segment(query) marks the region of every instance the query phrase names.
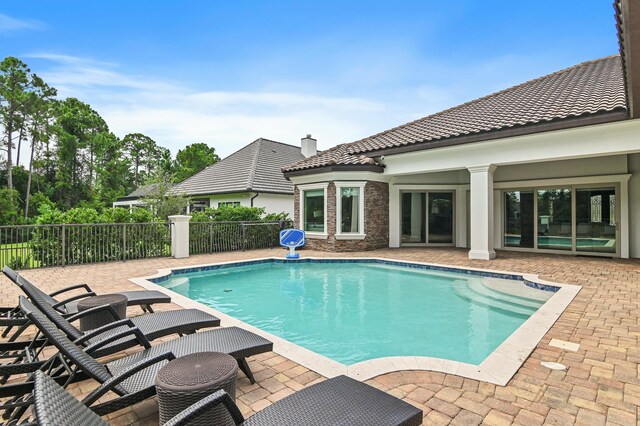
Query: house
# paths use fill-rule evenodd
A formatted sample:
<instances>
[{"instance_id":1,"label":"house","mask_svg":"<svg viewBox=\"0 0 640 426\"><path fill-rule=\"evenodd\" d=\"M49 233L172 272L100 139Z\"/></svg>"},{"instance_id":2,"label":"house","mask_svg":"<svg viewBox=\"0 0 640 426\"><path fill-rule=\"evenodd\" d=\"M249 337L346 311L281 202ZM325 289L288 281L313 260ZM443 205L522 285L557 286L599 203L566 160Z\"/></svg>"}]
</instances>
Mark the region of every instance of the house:
<instances>
[{"instance_id":1,"label":"house","mask_svg":"<svg viewBox=\"0 0 640 426\"><path fill-rule=\"evenodd\" d=\"M620 257L640 257L640 2L620 0L615 2L620 54L582 63L353 142L337 146L283 168L284 175L295 185L295 222L307 233L307 245L312 248L335 251L368 250L386 247L437 246L466 247L471 259L494 259L496 249Z\"/></svg>"},{"instance_id":2,"label":"house","mask_svg":"<svg viewBox=\"0 0 640 426\"><path fill-rule=\"evenodd\" d=\"M173 192L191 197L190 211L202 210L207 207L217 208L222 205L238 205L250 207L263 207L267 213L278 213L285 212L293 217L293 184L285 178L281 171L282 167L305 158L303 151L309 155L315 154L315 141L310 136L302 140L302 147L290 145L266 139L260 138L171 188Z\"/></svg>"},{"instance_id":3,"label":"house","mask_svg":"<svg viewBox=\"0 0 640 426\"><path fill-rule=\"evenodd\" d=\"M133 208L142 206L142 199L146 197L156 190L157 184L147 184L149 185L144 185L138 188L131 193L123 197L118 198L117 200L113 202L112 207L127 208L131 211Z\"/></svg>"}]
</instances>

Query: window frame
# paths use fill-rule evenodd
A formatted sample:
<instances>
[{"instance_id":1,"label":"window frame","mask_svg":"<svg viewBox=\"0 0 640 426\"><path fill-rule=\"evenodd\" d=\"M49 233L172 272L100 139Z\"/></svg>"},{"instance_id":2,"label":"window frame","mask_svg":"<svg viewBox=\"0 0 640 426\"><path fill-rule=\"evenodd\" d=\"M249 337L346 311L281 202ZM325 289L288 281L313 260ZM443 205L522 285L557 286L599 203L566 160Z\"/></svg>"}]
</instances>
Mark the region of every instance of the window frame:
<instances>
[{"instance_id":1,"label":"window frame","mask_svg":"<svg viewBox=\"0 0 640 426\"><path fill-rule=\"evenodd\" d=\"M241 202L239 201L221 201L217 202L217 207L220 208L221 206L230 207L237 207L241 206Z\"/></svg>"},{"instance_id":2,"label":"window frame","mask_svg":"<svg viewBox=\"0 0 640 426\"><path fill-rule=\"evenodd\" d=\"M328 224L327 215L328 211L327 206L327 190L329 183L326 182L303 185L298 185L299 195L299 226L305 233L306 237L313 239L328 239ZM323 216L324 220L323 227L323 232L308 231L304 229L305 215L304 206L305 196L305 192L319 189L323 189L323 199L324 197L323 208L324 209Z\"/></svg>"},{"instance_id":3,"label":"window frame","mask_svg":"<svg viewBox=\"0 0 640 426\"><path fill-rule=\"evenodd\" d=\"M575 179L560 179L557 183L549 183L542 181L536 185L516 185L511 182L506 183L497 188L501 196L500 233L499 248L503 250L559 254L604 257L610 256L621 257L623 228L624 224L622 218L623 200L620 182L606 181L589 183ZM613 188L616 199L614 218L616 225L616 252L583 251L577 250L576 191L583 189L599 189ZM539 212L538 205L538 191L551 189L569 189L571 197L571 234L572 244L570 250L561 250L538 247ZM504 246L505 235L506 209L504 202L504 194L512 191L534 191L534 248Z\"/></svg>"},{"instance_id":4,"label":"window frame","mask_svg":"<svg viewBox=\"0 0 640 426\"><path fill-rule=\"evenodd\" d=\"M364 211L365 207L365 191L366 181L343 181L339 182L335 182L336 192L336 229L335 238L341 240L360 240L366 238L365 229L365 215ZM342 232L341 226L342 218L342 203L341 190L344 188L359 188L360 194L358 202L358 232Z\"/></svg>"}]
</instances>

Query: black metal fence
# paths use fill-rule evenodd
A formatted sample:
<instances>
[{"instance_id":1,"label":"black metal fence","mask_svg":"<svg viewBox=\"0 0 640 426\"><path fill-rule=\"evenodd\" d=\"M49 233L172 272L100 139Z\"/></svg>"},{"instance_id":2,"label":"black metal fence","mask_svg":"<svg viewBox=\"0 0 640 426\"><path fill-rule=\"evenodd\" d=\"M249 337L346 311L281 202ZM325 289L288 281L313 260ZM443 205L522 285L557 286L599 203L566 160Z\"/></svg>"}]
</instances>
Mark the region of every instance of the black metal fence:
<instances>
[{"instance_id":1,"label":"black metal fence","mask_svg":"<svg viewBox=\"0 0 640 426\"><path fill-rule=\"evenodd\" d=\"M204 254L228 251L246 250L275 247L279 245L279 230L292 225L289 221L284 222L190 222L189 246L190 254Z\"/></svg>"},{"instance_id":2,"label":"black metal fence","mask_svg":"<svg viewBox=\"0 0 640 426\"><path fill-rule=\"evenodd\" d=\"M163 222L154 222L150 223L86 224L27 225L19 226L0 226L0 267L8 265L17 269L26 269L42 267L67 265L169 256L171 249L171 241L170 224Z\"/></svg>"}]
</instances>

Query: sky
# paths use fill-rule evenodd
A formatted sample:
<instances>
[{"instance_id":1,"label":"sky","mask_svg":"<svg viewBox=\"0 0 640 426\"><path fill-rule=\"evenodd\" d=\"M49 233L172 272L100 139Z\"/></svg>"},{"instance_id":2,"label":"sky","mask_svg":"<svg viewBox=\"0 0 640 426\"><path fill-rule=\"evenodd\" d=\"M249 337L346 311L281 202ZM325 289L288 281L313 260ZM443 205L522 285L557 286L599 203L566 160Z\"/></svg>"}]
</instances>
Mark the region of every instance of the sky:
<instances>
[{"instance_id":1,"label":"sky","mask_svg":"<svg viewBox=\"0 0 640 426\"><path fill-rule=\"evenodd\" d=\"M612 0L541 0L533 1L493 0L343 1L251 1L161 0L43 1L3 0L0 4L0 58L16 56L58 90L60 97L77 97L97 110L118 137L140 131L174 152L191 143L203 142L215 147L222 158L260 137L297 145L306 134L312 134L321 150L362 138L461 103L588 60L618 53Z\"/></svg>"}]
</instances>

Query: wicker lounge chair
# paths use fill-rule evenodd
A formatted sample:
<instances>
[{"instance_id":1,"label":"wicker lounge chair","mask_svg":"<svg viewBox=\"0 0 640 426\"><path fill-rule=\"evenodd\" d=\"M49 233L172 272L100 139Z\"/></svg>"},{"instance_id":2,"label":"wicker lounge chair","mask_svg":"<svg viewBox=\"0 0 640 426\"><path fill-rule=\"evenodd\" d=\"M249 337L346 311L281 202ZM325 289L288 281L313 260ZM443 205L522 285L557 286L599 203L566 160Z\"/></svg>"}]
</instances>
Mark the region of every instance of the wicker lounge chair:
<instances>
[{"instance_id":1,"label":"wicker lounge chair","mask_svg":"<svg viewBox=\"0 0 640 426\"><path fill-rule=\"evenodd\" d=\"M135 327L150 341L173 334L190 334L204 328L216 327L220 325L220 320L214 316L196 309L183 309L144 314L139 316L120 320L111 306L107 305L95 307L70 316L66 318L49 304L45 293L34 286L21 276L17 276L16 281L32 302L40 311L75 343L81 346L94 357L101 357L118 352L139 344L134 337L124 338L118 337L123 330ZM71 322L99 311L111 312L113 322L102 327L84 333L74 326Z\"/></svg>"},{"instance_id":2,"label":"wicker lounge chair","mask_svg":"<svg viewBox=\"0 0 640 426\"><path fill-rule=\"evenodd\" d=\"M240 368L254 384L255 380L244 358L273 350L273 343L253 333L236 327L220 328L193 334L152 346L137 328L129 328L122 333L122 337L135 336L145 349L133 354L102 365L77 345L71 341L41 312L25 298L20 296L20 306L30 320L39 328L42 333L59 351L58 356L51 358L51 364L44 367L62 383L66 384L87 376L102 384L82 401L101 415L120 409L147 398L155 394L154 380L158 370L169 360L192 353L209 351L227 353L237 359ZM109 392L114 392L120 397L100 404L94 405L100 397ZM24 390L28 388L24 383L16 386L24 396ZM0 389L0 397L3 397L2 387ZM12 391L7 388L6 393Z\"/></svg>"},{"instance_id":3,"label":"wicker lounge chair","mask_svg":"<svg viewBox=\"0 0 640 426\"><path fill-rule=\"evenodd\" d=\"M63 314L71 315L78 312L77 305L80 300L89 297L96 296L96 293L92 290L88 284L76 284L56 291L49 294L42 292L49 303L57 310ZM167 295L159 291L143 290L138 291L118 292L128 298L127 306L139 306L146 312L154 312L151 305L159 303L171 303L171 298ZM21 316L18 307L0 307L0 326L6 327L1 337L6 337L14 326L20 327L17 332L12 335L10 340L12 341L21 334L26 326L26 320ZM2 271L10 280L17 284L18 273L6 265ZM83 292L62 300L55 299L55 297L74 290L84 290Z\"/></svg>"},{"instance_id":4,"label":"wicker lounge chair","mask_svg":"<svg viewBox=\"0 0 640 426\"><path fill-rule=\"evenodd\" d=\"M237 425L252 426L334 425L367 426L371 425L386 426L409 426L420 425L422 421L422 411L396 398L370 386L344 376L339 376L311 386L281 400L255 414L246 421L233 401L223 389L214 393L189 407L167 422L165 426L188 425L201 414L216 405L223 404L231 414ZM42 372L37 372L35 379L34 402L36 419L39 425L100 426L109 424L67 392Z\"/></svg>"}]
</instances>

